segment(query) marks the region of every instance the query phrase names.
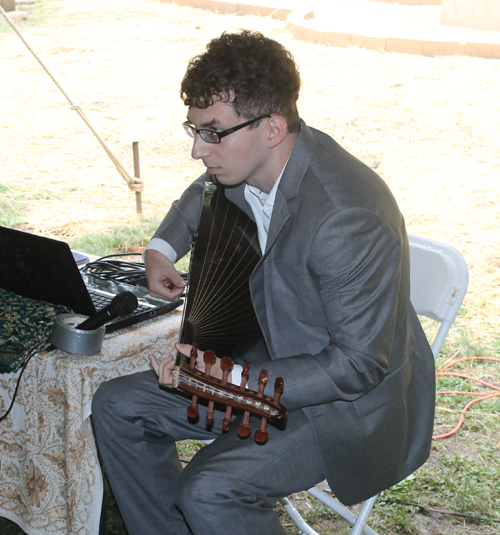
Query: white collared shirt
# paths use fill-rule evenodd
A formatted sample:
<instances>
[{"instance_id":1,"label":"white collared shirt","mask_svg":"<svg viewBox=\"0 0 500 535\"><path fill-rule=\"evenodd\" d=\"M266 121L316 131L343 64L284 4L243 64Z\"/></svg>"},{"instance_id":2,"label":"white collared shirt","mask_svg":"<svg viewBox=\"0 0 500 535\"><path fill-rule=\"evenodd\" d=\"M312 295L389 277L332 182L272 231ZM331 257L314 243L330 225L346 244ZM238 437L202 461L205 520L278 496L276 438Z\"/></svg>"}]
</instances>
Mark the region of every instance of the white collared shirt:
<instances>
[{"instance_id":1,"label":"white collared shirt","mask_svg":"<svg viewBox=\"0 0 500 535\"><path fill-rule=\"evenodd\" d=\"M284 167L281 173L269 194L266 193L256 187L246 184L244 190L244 195L245 199L251 207L257 227L259 243L262 254L264 254L266 247L269 228L277 190L284 171Z\"/></svg>"}]
</instances>

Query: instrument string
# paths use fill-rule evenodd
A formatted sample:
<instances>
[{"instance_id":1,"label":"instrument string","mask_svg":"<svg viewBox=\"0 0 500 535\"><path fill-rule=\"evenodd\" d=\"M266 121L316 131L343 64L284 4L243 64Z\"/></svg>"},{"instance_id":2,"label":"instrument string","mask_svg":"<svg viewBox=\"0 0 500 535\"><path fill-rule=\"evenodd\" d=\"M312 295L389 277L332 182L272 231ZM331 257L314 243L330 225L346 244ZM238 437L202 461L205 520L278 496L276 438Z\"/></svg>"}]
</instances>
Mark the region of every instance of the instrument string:
<instances>
[{"instance_id":1,"label":"instrument string","mask_svg":"<svg viewBox=\"0 0 500 535\"><path fill-rule=\"evenodd\" d=\"M211 251L211 248L207 246L205 250L204 255L202 262L202 272L199 279L199 283L195 290L194 296L192 296L192 301L194 307L198 301L198 295L203 293L204 288L205 278L203 274L207 265L211 265L207 261L207 257ZM212 238L214 230L214 223L212 218L208 241L209 245L212 241ZM219 197L217 195L216 204L214 211L216 211L218 206ZM208 190L209 190L210 186L206 185L205 195ZM205 197L202 204L205 205ZM188 294L188 298L190 297Z\"/></svg>"},{"instance_id":2,"label":"instrument string","mask_svg":"<svg viewBox=\"0 0 500 535\"><path fill-rule=\"evenodd\" d=\"M239 298L236 294L233 300L220 303L216 306L207 309L205 314L189 318L189 320L194 327L198 336L209 329L215 333L219 331L221 337L225 336L225 332L231 328L235 333L237 331L244 332L246 328L254 323L254 315L253 310L244 313L245 306L251 307L251 300L249 296L244 299ZM242 323L247 317L248 321Z\"/></svg>"},{"instance_id":3,"label":"instrument string","mask_svg":"<svg viewBox=\"0 0 500 535\"><path fill-rule=\"evenodd\" d=\"M185 328L186 322L192 325L192 324L189 318L191 314L190 308L196 307L197 297L203 289L204 278L201 273L199 280L199 284L194 287L194 292L191 290L192 286L188 286L188 291L186 297L186 303L184 307L181 323L180 340L184 343L192 343L195 341L188 338L188 329ZM210 190L214 191L214 186L205 183L205 191L202 203L202 207L206 205L206 195ZM206 247L202 262L202 273L205 265L208 265L207 258L211 250L209 247ZM191 279L192 274L194 273L195 259L195 254L192 255L190 265L190 273L189 278ZM212 242L212 237L214 229L213 219L211 220L208 243ZM217 196L215 210L217 209L218 203L218 198ZM185 356L180 355L181 360L183 360Z\"/></svg>"},{"instance_id":4,"label":"instrument string","mask_svg":"<svg viewBox=\"0 0 500 535\"><path fill-rule=\"evenodd\" d=\"M201 339L202 336L206 337L208 335L215 337L222 336L224 338L229 335L234 337L245 333L247 327L252 324L253 315L249 313L244 317L239 317L234 320L222 321L215 322L210 325L202 325L196 330L197 340Z\"/></svg>"},{"instance_id":5,"label":"instrument string","mask_svg":"<svg viewBox=\"0 0 500 535\"><path fill-rule=\"evenodd\" d=\"M251 300L250 296L241 297L237 295L236 290L231 294L232 298L222 302L220 302L204 315L200 317L190 318L190 321L194 324L207 325L211 325L227 321L231 321L238 318L237 317L240 313L245 312L245 308L251 307Z\"/></svg>"},{"instance_id":6,"label":"instrument string","mask_svg":"<svg viewBox=\"0 0 500 535\"><path fill-rule=\"evenodd\" d=\"M257 235L250 219L246 214L226 199L224 190L212 184L207 184L203 201L202 215L200 219L200 234L193 255L190 271L194 272L193 266L197 269L192 281L192 291L188 291L181 330L181 337L185 343L197 343L204 349L217 348L221 351L231 350L235 343L249 334L255 327L256 320L249 291L246 287L250 273L260 256L260 250L257 244Z\"/></svg>"},{"instance_id":7,"label":"instrument string","mask_svg":"<svg viewBox=\"0 0 500 535\"><path fill-rule=\"evenodd\" d=\"M251 305L251 303L238 302L237 290L247 282L248 278L241 267L245 259L247 264L258 255L254 247L255 234L245 250L236 255L243 239L248 233L249 220L244 224L243 231L235 248L228 253L230 239L239 223L239 218L234 218L232 226L227 224L229 209L227 208L223 215L223 227L230 230L228 239L224 240L219 258L228 257L225 263L214 262L214 258L221 246L222 231L217 234L215 247L207 246L207 250L214 250L211 259L205 254L202 267L202 283L197 290L194 303L189 315L189 322L199 330L199 325L210 325L215 315L231 317L234 313L235 307L247 305ZM210 231L209 244L213 239L214 221L213 220ZM219 195L216 199L215 211L219 209ZM220 281L229 281L229 284L220 284ZM250 251L250 258L247 258Z\"/></svg>"},{"instance_id":8,"label":"instrument string","mask_svg":"<svg viewBox=\"0 0 500 535\"><path fill-rule=\"evenodd\" d=\"M241 299L237 295L230 301L226 301L218 305L213 307L212 311L213 315L208 314L200 318L201 319L198 323L198 318L191 319L191 322L195 325L203 325L210 326L226 322L237 321L237 315L240 314L240 310L244 310L246 306L251 306L251 300L249 295L247 298ZM253 315L252 311L250 314ZM202 320L206 319L206 321Z\"/></svg>"},{"instance_id":9,"label":"instrument string","mask_svg":"<svg viewBox=\"0 0 500 535\"><path fill-rule=\"evenodd\" d=\"M213 261L220 248L220 242L223 232L218 233L217 242L213 248L212 262L208 263L205 255L205 257L202 269L203 274L202 278L204 283L202 289L199 293L199 298L197 302L198 307L191 311L193 315L204 306L211 307L212 299L219 295L222 299L225 291L224 285L220 285L220 281L231 281L231 273L226 274L226 270L231 267L234 256L234 251L228 255L228 250L230 242L230 238L233 234L238 221L234 220L227 239L223 244L223 249L217 256L217 258L226 258L227 262L223 263ZM224 214L223 228L227 228L226 223L229 211L227 208ZM216 211L218 206L219 196L217 199ZM207 291L204 287L208 287ZM241 242L241 237L238 246Z\"/></svg>"},{"instance_id":10,"label":"instrument string","mask_svg":"<svg viewBox=\"0 0 500 535\"><path fill-rule=\"evenodd\" d=\"M241 267L246 258L246 255L251 248L251 244L249 244L246 250L241 255L232 269L230 273L222 273L218 278L210 292L194 310L192 309L190 317L192 322L198 321L198 318L203 318L217 314L222 314L225 309L231 312L233 308L238 307L238 290L247 283L248 279ZM225 287L218 282L227 280L231 282Z\"/></svg>"},{"instance_id":11,"label":"instrument string","mask_svg":"<svg viewBox=\"0 0 500 535\"><path fill-rule=\"evenodd\" d=\"M194 325L197 343L202 347L208 348L222 345L231 347L238 338L245 337L254 324L255 318L252 310L234 317L227 316L211 322L205 322Z\"/></svg>"}]
</instances>

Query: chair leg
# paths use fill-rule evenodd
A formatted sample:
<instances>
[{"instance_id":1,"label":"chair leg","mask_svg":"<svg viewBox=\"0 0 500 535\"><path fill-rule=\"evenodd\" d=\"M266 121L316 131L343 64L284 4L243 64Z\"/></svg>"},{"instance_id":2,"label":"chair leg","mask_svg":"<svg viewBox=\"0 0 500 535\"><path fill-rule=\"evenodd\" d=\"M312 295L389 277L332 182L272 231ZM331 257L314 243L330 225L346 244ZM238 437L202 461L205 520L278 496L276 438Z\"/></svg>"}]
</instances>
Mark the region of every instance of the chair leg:
<instances>
[{"instance_id":1,"label":"chair leg","mask_svg":"<svg viewBox=\"0 0 500 535\"><path fill-rule=\"evenodd\" d=\"M289 500L288 498L283 498L279 500L279 501L286 511L290 517L297 526L303 535L320 535L306 523L302 516Z\"/></svg>"},{"instance_id":2,"label":"chair leg","mask_svg":"<svg viewBox=\"0 0 500 535\"><path fill-rule=\"evenodd\" d=\"M377 496L375 496L365 501L354 525L351 535L360 535L363 533L369 535L368 529L374 533L369 526L366 526L366 523L370 514L374 504Z\"/></svg>"},{"instance_id":3,"label":"chair leg","mask_svg":"<svg viewBox=\"0 0 500 535\"><path fill-rule=\"evenodd\" d=\"M362 533L365 535L379 535L373 529L366 525L367 520L377 497L375 496L364 502L362 509L358 517L357 517L352 513L343 505L337 500L328 494L316 487L312 487L306 491L312 495L337 513L354 526L351 535L359 535Z\"/></svg>"}]
</instances>

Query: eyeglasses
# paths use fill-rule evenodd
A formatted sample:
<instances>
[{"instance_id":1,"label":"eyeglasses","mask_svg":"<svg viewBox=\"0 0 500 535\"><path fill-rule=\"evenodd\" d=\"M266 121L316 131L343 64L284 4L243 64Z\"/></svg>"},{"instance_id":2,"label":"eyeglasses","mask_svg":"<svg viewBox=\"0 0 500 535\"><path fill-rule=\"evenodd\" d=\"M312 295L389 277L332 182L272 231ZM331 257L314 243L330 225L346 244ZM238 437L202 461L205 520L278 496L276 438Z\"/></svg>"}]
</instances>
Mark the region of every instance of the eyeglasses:
<instances>
[{"instance_id":1,"label":"eyeglasses","mask_svg":"<svg viewBox=\"0 0 500 535\"><path fill-rule=\"evenodd\" d=\"M189 136L194 139L198 133L200 135L201 139L207 143L215 144L220 143L222 138L262 119L271 117L271 115L263 115L248 121L244 123L219 132L213 130L196 128L187 121L183 123L184 129Z\"/></svg>"}]
</instances>

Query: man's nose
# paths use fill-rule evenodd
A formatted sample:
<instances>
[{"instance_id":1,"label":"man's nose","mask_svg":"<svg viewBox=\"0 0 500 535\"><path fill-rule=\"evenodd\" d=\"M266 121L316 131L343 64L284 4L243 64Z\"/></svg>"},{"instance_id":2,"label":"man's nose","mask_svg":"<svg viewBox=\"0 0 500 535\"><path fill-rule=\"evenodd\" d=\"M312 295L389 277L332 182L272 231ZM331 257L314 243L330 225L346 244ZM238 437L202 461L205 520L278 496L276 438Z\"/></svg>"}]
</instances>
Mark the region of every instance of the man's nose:
<instances>
[{"instance_id":1,"label":"man's nose","mask_svg":"<svg viewBox=\"0 0 500 535\"><path fill-rule=\"evenodd\" d=\"M210 153L210 144L202 140L199 134L196 134L194 139L192 148L191 155L193 159L200 159L209 155Z\"/></svg>"}]
</instances>

